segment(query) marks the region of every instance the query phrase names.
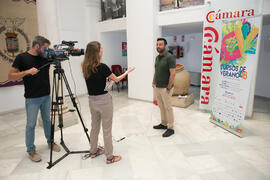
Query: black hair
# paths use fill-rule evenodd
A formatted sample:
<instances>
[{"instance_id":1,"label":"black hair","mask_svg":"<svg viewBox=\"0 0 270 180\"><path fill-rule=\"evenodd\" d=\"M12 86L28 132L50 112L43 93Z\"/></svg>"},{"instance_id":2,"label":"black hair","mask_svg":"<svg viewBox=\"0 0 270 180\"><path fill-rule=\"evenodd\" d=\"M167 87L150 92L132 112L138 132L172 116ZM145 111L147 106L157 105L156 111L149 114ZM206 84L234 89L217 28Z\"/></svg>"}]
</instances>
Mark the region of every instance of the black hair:
<instances>
[{"instance_id":1,"label":"black hair","mask_svg":"<svg viewBox=\"0 0 270 180\"><path fill-rule=\"evenodd\" d=\"M167 40L164 38L158 38L157 41L164 41L164 44L167 45Z\"/></svg>"},{"instance_id":2,"label":"black hair","mask_svg":"<svg viewBox=\"0 0 270 180\"><path fill-rule=\"evenodd\" d=\"M46 43L50 45L50 41L44 37L42 36L36 36L33 41L32 43L32 47L33 47L37 44L40 46L44 45Z\"/></svg>"}]
</instances>

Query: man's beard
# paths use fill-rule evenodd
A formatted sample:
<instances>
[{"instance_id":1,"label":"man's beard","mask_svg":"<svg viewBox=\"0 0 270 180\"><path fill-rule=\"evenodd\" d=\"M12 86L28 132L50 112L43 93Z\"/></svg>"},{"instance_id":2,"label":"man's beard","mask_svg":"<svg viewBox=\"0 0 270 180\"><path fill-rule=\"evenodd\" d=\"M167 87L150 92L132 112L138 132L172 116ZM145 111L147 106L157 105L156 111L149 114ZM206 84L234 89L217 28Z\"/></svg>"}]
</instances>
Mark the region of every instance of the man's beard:
<instances>
[{"instance_id":1,"label":"man's beard","mask_svg":"<svg viewBox=\"0 0 270 180\"><path fill-rule=\"evenodd\" d=\"M36 50L37 55L42 57L43 55L40 49L40 48Z\"/></svg>"},{"instance_id":2,"label":"man's beard","mask_svg":"<svg viewBox=\"0 0 270 180\"><path fill-rule=\"evenodd\" d=\"M162 53L166 50L164 49L166 48L162 49L157 48L157 51L160 53Z\"/></svg>"}]
</instances>

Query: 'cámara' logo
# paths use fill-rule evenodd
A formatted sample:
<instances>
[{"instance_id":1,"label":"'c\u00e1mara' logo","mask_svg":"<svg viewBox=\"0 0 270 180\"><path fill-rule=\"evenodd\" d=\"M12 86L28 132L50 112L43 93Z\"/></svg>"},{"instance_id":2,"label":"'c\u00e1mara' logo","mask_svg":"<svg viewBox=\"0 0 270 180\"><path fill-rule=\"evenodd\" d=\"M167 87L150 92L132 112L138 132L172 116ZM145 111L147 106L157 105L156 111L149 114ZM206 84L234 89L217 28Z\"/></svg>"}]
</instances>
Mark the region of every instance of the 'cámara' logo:
<instances>
[{"instance_id":1,"label":"'c\u00e1mara' logo","mask_svg":"<svg viewBox=\"0 0 270 180\"><path fill-rule=\"evenodd\" d=\"M220 12L221 10L220 8L217 12L215 11L211 11L207 13L206 18L207 22L212 23L216 22L215 21L215 20L226 19L236 18L247 17L254 16L254 9L246 10L237 10L233 12L232 11L226 12Z\"/></svg>"}]
</instances>

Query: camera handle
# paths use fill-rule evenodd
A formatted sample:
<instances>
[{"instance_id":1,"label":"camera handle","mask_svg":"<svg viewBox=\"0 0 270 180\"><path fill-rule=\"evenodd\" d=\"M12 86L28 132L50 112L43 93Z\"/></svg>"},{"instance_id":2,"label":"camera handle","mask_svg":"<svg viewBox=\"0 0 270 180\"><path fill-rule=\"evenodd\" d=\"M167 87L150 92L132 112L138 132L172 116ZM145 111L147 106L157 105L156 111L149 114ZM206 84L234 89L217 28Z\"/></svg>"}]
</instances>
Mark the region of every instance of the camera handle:
<instances>
[{"instance_id":1,"label":"camera handle","mask_svg":"<svg viewBox=\"0 0 270 180\"><path fill-rule=\"evenodd\" d=\"M45 64L38 68L38 70L40 70L53 63L54 62L49 62Z\"/></svg>"},{"instance_id":2,"label":"camera handle","mask_svg":"<svg viewBox=\"0 0 270 180\"><path fill-rule=\"evenodd\" d=\"M70 154L86 153L90 153L90 151L89 150L83 151L70 151L67 147L64 142L63 135L63 116L62 112L63 98L63 79L67 89L72 102L77 112L79 118L83 127L85 133L90 145L90 138L88 134L88 129L85 127L81 114L75 101L75 97L73 95L70 87L66 77L64 71L61 67L61 62L57 59L54 64L55 64L55 68L53 74L53 81L51 109L51 138L50 155L50 159L48 163L49 164L47 168L49 169L62 160L67 156ZM60 143L66 152L63 156L53 162L52 159L53 153L52 155L53 148L54 136L54 132L56 116L57 114L59 123L58 127L60 128L61 137L61 141ZM51 64L52 63L46 63L48 64L46 65ZM43 68L43 67L40 67L40 69Z\"/></svg>"},{"instance_id":3,"label":"camera handle","mask_svg":"<svg viewBox=\"0 0 270 180\"><path fill-rule=\"evenodd\" d=\"M37 68L39 71L49 65L53 63L54 62L49 62L45 64L38 68ZM23 77L30 77L34 75L28 74Z\"/></svg>"}]
</instances>

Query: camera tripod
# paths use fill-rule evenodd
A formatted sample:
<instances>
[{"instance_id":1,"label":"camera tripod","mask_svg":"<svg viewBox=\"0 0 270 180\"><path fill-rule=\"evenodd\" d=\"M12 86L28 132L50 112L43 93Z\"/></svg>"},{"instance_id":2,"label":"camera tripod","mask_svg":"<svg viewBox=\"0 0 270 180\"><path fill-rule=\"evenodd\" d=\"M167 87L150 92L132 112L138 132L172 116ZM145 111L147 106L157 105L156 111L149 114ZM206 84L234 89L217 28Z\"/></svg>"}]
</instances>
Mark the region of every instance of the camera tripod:
<instances>
[{"instance_id":1,"label":"camera tripod","mask_svg":"<svg viewBox=\"0 0 270 180\"><path fill-rule=\"evenodd\" d=\"M62 107L63 103L63 79L67 89L72 102L77 112L79 118L83 127L85 133L90 144L90 138L88 134L88 130L85 126L80 113L77 105L75 101L75 97L73 95L69 85L63 69L62 69L60 60L54 60L53 64L55 65L55 68L53 72L53 82L51 108L51 136L50 155L50 159L48 163L49 164L47 168L49 169L51 168L70 154L85 153L89 153L89 150L83 151L70 151L66 145L65 144L63 136L63 111ZM58 126L61 134L61 141L60 143L63 148L66 152L63 156L53 162L52 160L53 152L54 133L56 117L57 113L59 122Z\"/></svg>"}]
</instances>

